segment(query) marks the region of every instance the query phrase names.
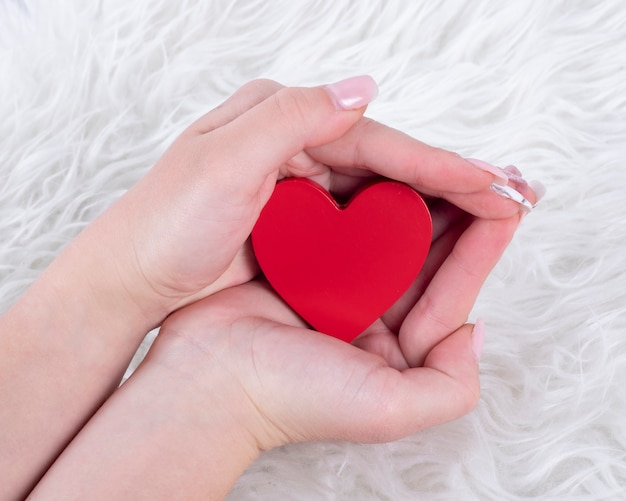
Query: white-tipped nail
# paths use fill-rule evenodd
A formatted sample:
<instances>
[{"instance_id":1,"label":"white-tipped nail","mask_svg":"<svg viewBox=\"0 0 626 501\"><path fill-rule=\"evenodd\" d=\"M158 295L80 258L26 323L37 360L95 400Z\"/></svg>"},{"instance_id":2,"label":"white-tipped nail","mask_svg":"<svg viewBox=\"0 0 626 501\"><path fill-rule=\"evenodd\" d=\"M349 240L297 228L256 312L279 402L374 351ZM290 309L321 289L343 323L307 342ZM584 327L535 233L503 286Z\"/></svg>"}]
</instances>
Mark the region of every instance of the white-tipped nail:
<instances>
[{"instance_id":1,"label":"white-tipped nail","mask_svg":"<svg viewBox=\"0 0 626 501\"><path fill-rule=\"evenodd\" d=\"M533 206L522 194L509 186L502 186L494 183L489 187L497 194L503 197L514 201L521 205L523 209L529 212L532 210Z\"/></svg>"}]
</instances>

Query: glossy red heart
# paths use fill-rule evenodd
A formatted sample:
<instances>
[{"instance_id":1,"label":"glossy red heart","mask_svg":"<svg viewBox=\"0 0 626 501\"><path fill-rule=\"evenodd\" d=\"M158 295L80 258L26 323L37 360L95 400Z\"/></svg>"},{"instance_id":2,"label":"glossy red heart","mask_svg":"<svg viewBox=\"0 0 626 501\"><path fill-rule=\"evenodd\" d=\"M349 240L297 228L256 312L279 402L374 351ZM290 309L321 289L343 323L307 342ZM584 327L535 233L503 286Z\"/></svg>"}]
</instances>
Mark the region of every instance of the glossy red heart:
<instances>
[{"instance_id":1,"label":"glossy red heart","mask_svg":"<svg viewBox=\"0 0 626 501\"><path fill-rule=\"evenodd\" d=\"M367 186L353 196L347 204L341 205L322 187L308 179L288 178L278 183L272 195L261 213L252 233L252 243L257 260L268 281L283 299L316 330L348 342L355 338L392 306L416 278L424 263L431 243L432 225L430 214L421 196L408 185L392 181L380 181Z\"/></svg>"}]
</instances>

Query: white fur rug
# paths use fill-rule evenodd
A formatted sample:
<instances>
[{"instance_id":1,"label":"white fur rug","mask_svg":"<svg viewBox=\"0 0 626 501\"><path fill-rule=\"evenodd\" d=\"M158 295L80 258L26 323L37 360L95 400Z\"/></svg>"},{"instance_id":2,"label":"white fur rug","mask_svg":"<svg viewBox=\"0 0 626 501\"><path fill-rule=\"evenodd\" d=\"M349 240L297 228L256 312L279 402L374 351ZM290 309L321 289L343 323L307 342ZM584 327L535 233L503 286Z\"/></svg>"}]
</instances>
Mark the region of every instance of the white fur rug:
<instances>
[{"instance_id":1,"label":"white fur rug","mask_svg":"<svg viewBox=\"0 0 626 501\"><path fill-rule=\"evenodd\" d=\"M390 444L370 446L342 443L319 443L290 446L264 454L243 476L230 495L230 500L505 500L532 499L593 500L626 499L626 29L626 3L621 0L588 1L540 0L501 2L497 0L341 1L183 0L32 1L0 0L0 294L2 311L22 292L72 237L143 174L184 126L252 78L267 77L296 86L323 83L362 73L373 74L382 90L367 114L430 143L502 165L515 163L529 179L542 179L549 193L525 223L486 286L472 315L486 318L487 335L482 366L482 400L468 417Z\"/></svg>"}]
</instances>

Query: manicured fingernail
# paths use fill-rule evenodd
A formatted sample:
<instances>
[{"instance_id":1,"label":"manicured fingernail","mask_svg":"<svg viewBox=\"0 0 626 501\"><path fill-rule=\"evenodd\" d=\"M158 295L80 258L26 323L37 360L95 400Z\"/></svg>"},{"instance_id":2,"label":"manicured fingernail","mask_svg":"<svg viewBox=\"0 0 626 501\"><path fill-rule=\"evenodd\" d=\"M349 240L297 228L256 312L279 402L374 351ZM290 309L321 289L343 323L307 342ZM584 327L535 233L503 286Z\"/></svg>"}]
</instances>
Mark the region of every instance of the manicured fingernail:
<instances>
[{"instance_id":1,"label":"manicured fingernail","mask_svg":"<svg viewBox=\"0 0 626 501\"><path fill-rule=\"evenodd\" d=\"M546 188L540 181L536 180L531 180L531 181L527 183L534 193L536 197L536 203L540 201L545 195L547 190L546 189Z\"/></svg>"},{"instance_id":2,"label":"manicured fingernail","mask_svg":"<svg viewBox=\"0 0 626 501\"><path fill-rule=\"evenodd\" d=\"M523 185L527 185L527 183L519 169L513 165L509 165L503 169L509 180Z\"/></svg>"},{"instance_id":3,"label":"manicured fingernail","mask_svg":"<svg viewBox=\"0 0 626 501\"><path fill-rule=\"evenodd\" d=\"M506 185L508 182L508 178L506 174L503 170L484 161L478 159L470 158L464 159L481 170L488 172L494 175L496 179L495 183L501 185Z\"/></svg>"},{"instance_id":4,"label":"manicured fingernail","mask_svg":"<svg viewBox=\"0 0 626 501\"><path fill-rule=\"evenodd\" d=\"M502 186L494 183L489 187L497 194L505 198L512 200L516 202L521 206L522 210L529 212L532 210L533 206L521 193L509 186Z\"/></svg>"},{"instance_id":5,"label":"manicured fingernail","mask_svg":"<svg viewBox=\"0 0 626 501\"><path fill-rule=\"evenodd\" d=\"M355 110L367 105L377 97L378 93L378 87L372 76L364 75L350 78L331 84L325 86L324 88L332 100L336 108L340 110Z\"/></svg>"},{"instance_id":6,"label":"manicured fingernail","mask_svg":"<svg viewBox=\"0 0 626 501\"><path fill-rule=\"evenodd\" d=\"M482 353L484 341L484 322L482 318L476 320L471 336L472 350L476 361L480 360Z\"/></svg>"}]
</instances>

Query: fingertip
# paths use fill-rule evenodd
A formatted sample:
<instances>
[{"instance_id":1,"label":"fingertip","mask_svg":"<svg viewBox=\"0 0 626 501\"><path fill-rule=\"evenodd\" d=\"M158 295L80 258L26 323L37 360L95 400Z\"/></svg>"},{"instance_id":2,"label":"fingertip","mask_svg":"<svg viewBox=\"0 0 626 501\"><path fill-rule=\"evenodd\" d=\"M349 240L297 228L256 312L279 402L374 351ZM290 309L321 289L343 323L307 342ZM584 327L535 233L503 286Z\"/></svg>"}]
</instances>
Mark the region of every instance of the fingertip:
<instances>
[{"instance_id":1,"label":"fingertip","mask_svg":"<svg viewBox=\"0 0 626 501\"><path fill-rule=\"evenodd\" d=\"M275 93L272 100L267 102L270 108L266 111L266 118L270 118L267 129L275 128L283 132L280 140L277 144L296 146L298 151L304 148L310 148L331 142L342 136L362 118L366 104L371 98L371 89L368 90L368 84L360 81L360 76L333 84L317 87L286 87Z\"/></svg>"},{"instance_id":2,"label":"fingertip","mask_svg":"<svg viewBox=\"0 0 626 501\"><path fill-rule=\"evenodd\" d=\"M528 182L528 185L535 194L535 205L546 195L547 189L544 184L537 180L532 180Z\"/></svg>"},{"instance_id":3,"label":"fingertip","mask_svg":"<svg viewBox=\"0 0 626 501\"><path fill-rule=\"evenodd\" d=\"M475 325L469 324L464 325L444 339L430 351L424 362L424 367L432 368L449 377L457 387L459 409L461 410L461 415L465 414L473 409L479 400L480 392L479 372L478 361L482 353L484 338L484 323L483 319L478 319Z\"/></svg>"}]
</instances>

